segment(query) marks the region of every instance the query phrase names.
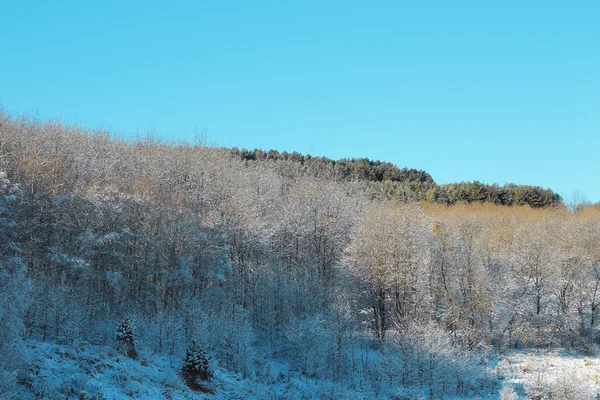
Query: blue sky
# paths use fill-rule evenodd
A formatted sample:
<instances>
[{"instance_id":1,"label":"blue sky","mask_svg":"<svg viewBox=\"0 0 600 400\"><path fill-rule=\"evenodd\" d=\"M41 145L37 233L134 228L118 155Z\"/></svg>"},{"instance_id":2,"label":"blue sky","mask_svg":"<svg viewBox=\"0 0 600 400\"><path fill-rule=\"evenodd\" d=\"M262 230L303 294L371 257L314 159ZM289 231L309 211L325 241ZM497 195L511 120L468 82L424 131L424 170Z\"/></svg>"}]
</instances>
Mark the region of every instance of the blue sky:
<instances>
[{"instance_id":1,"label":"blue sky","mask_svg":"<svg viewBox=\"0 0 600 400\"><path fill-rule=\"evenodd\" d=\"M91 128L103 127L119 135L150 131L163 138L191 138L195 129L205 130L211 142L226 146L287 150L332 157L368 157L428 171L438 183L473 180L485 182L533 184L549 187L569 198L576 189L596 203L600 198L600 1L526 1L425 1L421 2L307 1L235 1L53 2L14 1L3 4L0 20L0 105L11 114L57 119Z\"/></svg>"}]
</instances>

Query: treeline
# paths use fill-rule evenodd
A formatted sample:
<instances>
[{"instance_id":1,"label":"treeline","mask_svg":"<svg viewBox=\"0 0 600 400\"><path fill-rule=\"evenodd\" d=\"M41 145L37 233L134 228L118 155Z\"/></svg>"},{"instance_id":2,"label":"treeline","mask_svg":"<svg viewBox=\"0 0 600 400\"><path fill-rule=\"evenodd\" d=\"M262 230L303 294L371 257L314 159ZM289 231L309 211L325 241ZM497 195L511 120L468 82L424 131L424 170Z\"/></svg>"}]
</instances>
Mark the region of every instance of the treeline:
<instances>
[{"instance_id":1,"label":"treeline","mask_svg":"<svg viewBox=\"0 0 600 400\"><path fill-rule=\"evenodd\" d=\"M338 181L362 181L381 182L386 181L407 183L408 182L417 182L423 184L433 184L434 182L430 175L424 171L414 169L400 168L389 162L373 161L366 158L354 159L347 158L338 160L334 160L326 157L314 157L296 152L289 153L285 151L281 152L274 150L265 151L260 149L248 150L244 149L240 150L235 147L229 150L233 157L246 161L290 161L302 165L306 172L316 177Z\"/></svg>"},{"instance_id":2,"label":"treeline","mask_svg":"<svg viewBox=\"0 0 600 400\"><path fill-rule=\"evenodd\" d=\"M562 198L550 189L545 189L538 186L507 184L503 186L484 184L477 181L438 185L433 184L427 185L416 185L412 182L404 183L386 182L372 182L369 187L369 192L375 197L382 199L393 199L405 201L410 200L425 201L447 205L479 203L491 203L496 205L517 206L527 205L534 208L550 207L562 205Z\"/></svg>"},{"instance_id":3,"label":"treeline","mask_svg":"<svg viewBox=\"0 0 600 400\"><path fill-rule=\"evenodd\" d=\"M381 199L394 199L402 201L425 201L444 204L487 202L500 205L528 205L535 208L560 205L562 201L561 197L550 189L545 189L538 186L507 184L502 186L477 182L464 182L440 185L436 184L431 176L425 171L398 167L390 162L374 161L366 158L333 160L326 157L314 157L296 152L289 153L272 150L266 151L258 149L252 150L233 148L229 150L233 157L249 162L280 161L297 163L304 172L315 177L337 181L360 181L369 183L368 192L371 196Z\"/></svg>"},{"instance_id":4,"label":"treeline","mask_svg":"<svg viewBox=\"0 0 600 400\"><path fill-rule=\"evenodd\" d=\"M148 139L129 141L117 139L104 132L90 132L57 124L0 117L0 355L0 384L3 394L27 382L37 382L36 366L28 365L24 340L115 345L115 330L128 314L139 331L138 352L171 353L181 358L193 339L223 367L249 379L270 380L269 359L287 364L292 372L310 379L334 382L372 393L390 393L400 387L416 390L410 397L483 396L486 389L485 369L481 366L483 352L511 347L561 345L591 352L598 337L598 308L600 301L600 213L597 205L572 212L561 206L543 208L498 206L490 203L453 205L390 200L367 194L369 182L330 178L309 173L301 163L285 158L272 163L241 160L228 150L188 145L169 145Z\"/></svg>"}]
</instances>

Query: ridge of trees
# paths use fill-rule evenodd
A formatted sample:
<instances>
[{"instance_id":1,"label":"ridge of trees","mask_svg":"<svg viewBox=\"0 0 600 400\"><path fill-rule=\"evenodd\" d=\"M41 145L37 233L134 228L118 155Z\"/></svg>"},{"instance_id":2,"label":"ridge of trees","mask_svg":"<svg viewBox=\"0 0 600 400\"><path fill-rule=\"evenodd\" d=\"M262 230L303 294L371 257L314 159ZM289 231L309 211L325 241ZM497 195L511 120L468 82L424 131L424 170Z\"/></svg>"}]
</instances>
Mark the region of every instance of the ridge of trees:
<instances>
[{"instance_id":1,"label":"ridge of trees","mask_svg":"<svg viewBox=\"0 0 600 400\"><path fill-rule=\"evenodd\" d=\"M550 189L529 185L506 184L502 186L495 184L486 184L476 181L437 185L429 173L422 170L401 168L392 163L364 158L346 158L335 160L325 157L315 157L294 152L254 149L252 150L235 148L228 149L232 157L249 162L291 162L300 165L304 172L317 177L339 181L353 181L368 182L368 192L371 196L382 199L394 199L404 201L427 201L446 204L485 202L501 205L515 206L528 205L535 208L560 205L562 202L561 197Z\"/></svg>"}]
</instances>

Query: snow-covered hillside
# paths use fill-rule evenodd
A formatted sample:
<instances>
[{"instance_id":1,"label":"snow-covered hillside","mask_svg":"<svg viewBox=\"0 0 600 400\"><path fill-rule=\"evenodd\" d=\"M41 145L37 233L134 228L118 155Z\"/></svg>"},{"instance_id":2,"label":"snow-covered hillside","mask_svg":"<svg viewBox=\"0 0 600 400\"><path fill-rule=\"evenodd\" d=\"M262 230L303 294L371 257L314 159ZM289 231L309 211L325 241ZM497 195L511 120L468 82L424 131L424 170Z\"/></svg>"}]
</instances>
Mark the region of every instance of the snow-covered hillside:
<instances>
[{"instance_id":1,"label":"snow-covered hillside","mask_svg":"<svg viewBox=\"0 0 600 400\"><path fill-rule=\"evenodd\" d=\"M274 361L262 361L262 371L251 379L244 379L238 374L233 374L219 367L215 367L215 379L206 385L212 393L195 392L188 388L180 373L181 359L175 357L140 354L137 359L128 358L111 347L82 344L74 347L70 347L40 342L27 342L28 366L17 373L16 387L5 387L0 399L85 399L89 400L152 399L340 399L404 399L427 398L427 388L408 388L383 383L375 390L370 383L358 380L350 387L328 381L321 381L304 377L290 370L287 365ZM491 389L487 395L494 394Z\"/></svg>"},{"instance_id":2,"label":"snow-covered hillside","mask_svg":"<svg viewBox=\"0 0 600 400\"><path fill-rule=\"evenodd\" d=\"M323 398L348 399L367 399L377 397L375 393L344 389L338 385L290 377L287 366L276 363L271 363L263 376L255 380L244 380L237 374L230 373L220 368L216 368L214 381L206 386L215 393L210 394L192 391L187 386L179 373L181 366L181 360L173 357L148 355L140 355L137 360L129 358L109 347L89 345L70 347L39 342L30 342L27 346L30 359L28 368L18 374L17 387L13 389L11 394L4 393L0 398L5 399L102 399L110 400L129 399L317 399Z\"/></svg>"},{"instance_id":3,"label":"snow-covered hillside","mask_svg":"<svg viewBox=\"0 0 600 400\"><path fill-rule=\"evenodd\" d=\"M274 361L263 360L261 373L251 379L245 379L216 366L214 380L206 385L211 394L190 390L179 373L182 361L176 357L142 354L136 359L128 358L109 346L82 345L70 347L39 342L28 342L29 367L18 373L17 385L9 395L7 387L0 399L93 399L97 400L144 399L374 399L428 399L428 388L410 387L382 384L377 391L370 385L358 380L350 387L340 384L303 377L291 371L287 365ZM581 400L595 398L600 394L600 362L597 358L556 350L540 351L520 351L510 352L498 359L492 358L486 361L488 379L483 386L463 397L443 397L449 399L486 398L494 399L541 398Z\"/></svg>"},{"instance_id":4,"label":"snow-covered hillside","mask_svg":"<svg viewBox=\"0 0 600 400\"><path fill-rule=\"evenodd\" d=\"M504 398L562 392L564 398L595 396L595 363L567 355L566 370L580 371L570 378L551 365L554 354L497 356L510 349L572 348L583 354L596 354L600 336L600 205L581 209L512 207L483 204L444 206L405 195L397 198L393 184L383 199L359 181L338 179L335 165L316 176L287 159L259 163L223 149L140 140L124 142L98 132L85 132L66 126L13 119L0 113L0 395L10 399L107 399L122 398L389 399L498 397L502 389ZM206 391L194 393L195 379L214 377Z\"/></svg>"}]
</instances>

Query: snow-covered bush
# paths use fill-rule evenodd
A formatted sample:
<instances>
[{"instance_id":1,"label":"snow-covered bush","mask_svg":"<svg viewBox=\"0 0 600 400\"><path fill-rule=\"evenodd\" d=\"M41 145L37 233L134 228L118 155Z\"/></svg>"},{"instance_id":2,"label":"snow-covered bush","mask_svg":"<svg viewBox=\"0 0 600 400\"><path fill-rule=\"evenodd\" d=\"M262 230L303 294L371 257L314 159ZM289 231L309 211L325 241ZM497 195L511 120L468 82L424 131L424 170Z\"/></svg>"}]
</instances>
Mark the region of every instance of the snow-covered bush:
<instances>
[{"instance_id":1,"label":"snow-covered bush","mask_svg":"<svg viewBox=\"0 0 600 400\"><path fill-rule=\"evenodd\" d=\"M518 396L513 386L509 384L510 385L503 385L503 386L499 393L499 400L518 400Z\"/></svg>"},{"instance_id":2,"label":"snow-covered bush","mask_svg":"<svg viewBox=\"0 0 600 400\"><path fill-rule=\"evenodd\" d=\"M596 397L595 396L594 387L583 380L578 374L571 371L567 371L564 367L558 371L559 372L547 378L545 383L548 385L548 390L552 397L553 398L557 398L571 400L582 400Z\"/></svg>"},{"instance_id":3,"label":"snow-covered bush","mask_svg":"<svg viewBox=\"0 0 600 400\"><path fill-rule=\"evenodd\" d=\"M391 337L401 355L401 378L403 384L417 384L422 388L427 387L428 396L432 398L442 397L452 393L462 396L472 394L481 383L480 379L484 374L476 358L470 353L453 344L451 335L433 322L421 325L413 324L402 330L399 326L396 331L389 332Z\"/></svg>"}]
</instances>

